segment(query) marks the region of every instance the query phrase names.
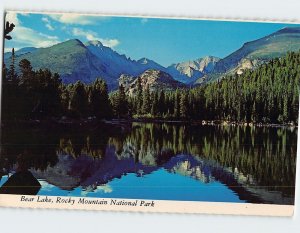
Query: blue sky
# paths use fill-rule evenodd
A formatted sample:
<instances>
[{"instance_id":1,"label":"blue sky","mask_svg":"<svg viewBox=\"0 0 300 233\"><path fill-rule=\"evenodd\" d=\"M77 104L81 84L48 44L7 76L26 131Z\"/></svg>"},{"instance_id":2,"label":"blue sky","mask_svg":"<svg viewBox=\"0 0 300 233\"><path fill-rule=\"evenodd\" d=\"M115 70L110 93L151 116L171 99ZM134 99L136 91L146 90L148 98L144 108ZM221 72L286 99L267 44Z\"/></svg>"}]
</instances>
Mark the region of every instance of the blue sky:
<instances>
[{"instance_id":1,"label":"blue sky","mask_svg":"<svg viewBox=\"0 0 300 233\"><path fill-rule=\"evenodd\" d=\"M99 40L105 45L115 50L119 53L136 60L145 57L154 60L162 65L167 66L173 63L196 59L204 56L211 55L223 58L242 46L246 42L257 39L272 33L284 27L289 26L288 24L266 23L236 22L197 20L164 19L146 18L110 17L69 14L37 14L8 12L5 18L17 25L12 34L13 40L6 42L5 47L5 51L10 51L13 46L16 50L23 47L47 47L60 42L75 38L79 39L83 42L90 40Z\"/></svg>"}]
</instances>

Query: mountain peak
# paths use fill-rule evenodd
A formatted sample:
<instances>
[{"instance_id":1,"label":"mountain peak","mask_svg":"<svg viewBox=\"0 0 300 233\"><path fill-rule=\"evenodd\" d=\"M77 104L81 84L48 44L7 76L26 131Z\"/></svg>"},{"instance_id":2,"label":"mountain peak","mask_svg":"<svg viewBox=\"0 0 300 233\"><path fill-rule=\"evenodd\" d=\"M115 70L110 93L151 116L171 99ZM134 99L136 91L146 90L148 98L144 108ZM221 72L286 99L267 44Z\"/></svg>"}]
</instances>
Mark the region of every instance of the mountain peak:
<instances>
[{"instance_id":1,"label":"mountain peak","mask_svg":"<svg viewBox=\"0 0 300 233\"><path fill-rule=\"evenodd\" d=\"M86 41L85 45L88 46L103 47L103 44L98 40L92 40L87 42Z\"/></svg>"},{"instance_id":2,"label":"mountain peak","mask_svg":"<svg viewBox=\"0 0 300 233\"><path fill-rule=\"evenodd\" d=\"M66 41L65 41L52 46L52 47L61 46L78 46L85 47L83 43L78 39L71 39Z\"/></svg>"},{"instance_id":3,"label":"mountain peak","mask_svg":"<svg viewBox=\"0 0 300 233\"><path fill-rule=\"evenodd\" d=\"M215 56L209 55L202 58L204 60L220 60L220 58Z\"/></svg>"},{"instance_id":4,"label":"mountain peak","mask_svg":"<svg viewBox=\"0 0 300 233\"><path fill-rule=\"evenodd\" d=\"M206 56L193 60L185 61L180 63L174 64L168 67L168 71L173 77L175 79L181 82L186 83L190 83L208 73L212 72L215 66L220 59L220 58L212 56Z\"/></svg>"}]
</instances>

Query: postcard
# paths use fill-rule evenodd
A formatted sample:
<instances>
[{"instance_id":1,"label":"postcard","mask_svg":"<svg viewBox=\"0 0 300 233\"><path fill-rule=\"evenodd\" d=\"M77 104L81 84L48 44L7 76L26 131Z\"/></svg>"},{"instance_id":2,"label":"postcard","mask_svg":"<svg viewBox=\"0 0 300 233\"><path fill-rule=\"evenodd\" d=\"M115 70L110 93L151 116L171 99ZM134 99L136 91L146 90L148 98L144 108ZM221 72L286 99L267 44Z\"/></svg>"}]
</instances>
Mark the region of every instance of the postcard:
<instances>
[{"instance_id":1,"label":"postcard","mask_svg":"<svg viewBox=\"0 0 300 233\"><path fill-rule=\"evenodd\" d=\"M298 123L300 65L300 24L293 23L237 21L208 19L164 18L132 16L91 15L87 14L7 11L5 15L3 42L4 46L1 85L1 140L0 163L0 206L17 207L184 213L291 216L294 210Z\"/></svg>"}]
</instances>

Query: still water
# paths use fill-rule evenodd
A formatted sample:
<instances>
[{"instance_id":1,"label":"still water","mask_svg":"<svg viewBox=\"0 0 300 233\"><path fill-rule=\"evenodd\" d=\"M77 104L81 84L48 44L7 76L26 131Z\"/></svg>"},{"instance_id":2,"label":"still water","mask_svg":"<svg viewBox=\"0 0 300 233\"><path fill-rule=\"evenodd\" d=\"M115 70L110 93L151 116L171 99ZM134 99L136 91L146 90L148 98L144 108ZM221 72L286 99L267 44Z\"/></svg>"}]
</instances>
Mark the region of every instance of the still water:
<instances>
[{"instance_id":1,"label":"still water","mask_svg":"<svg viewBox=\"0 0 300 233\"><path fill-rule=\"evenodd\" d=\"M1 172L0 193L33 194L55 196L75 196L144 199L196 201L294 204L296 162L297 128L254 127L234 126L211 126L189 125L165 123L161 124L147 123L130 123L121 125L106 125L90 130L56 130L52 129L44 130L25 129L2 131L0 166ZM7 184L20 187L11 188ZM26 189L30 185L35 188Z\"/></svg>"}]
</instances>

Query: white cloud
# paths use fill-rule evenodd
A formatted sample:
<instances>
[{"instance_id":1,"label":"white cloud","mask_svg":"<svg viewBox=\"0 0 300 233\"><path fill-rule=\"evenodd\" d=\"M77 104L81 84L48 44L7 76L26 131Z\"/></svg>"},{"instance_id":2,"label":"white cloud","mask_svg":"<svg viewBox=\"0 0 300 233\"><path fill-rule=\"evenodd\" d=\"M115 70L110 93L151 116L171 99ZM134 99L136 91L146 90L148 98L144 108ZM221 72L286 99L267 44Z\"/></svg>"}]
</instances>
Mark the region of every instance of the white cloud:
<instances>
[{"instance_id":1,"label":"white cloud","mask_svg":"<svg viewBox=\"0 0 300 233\"><path fill-rule=\"evenodd\" d=\"M96 21L106 19L109 17L90 16L75 14L69 13L65 13L63 14L53 14L49 15L49 17L61 23L70 24L87 25L96 24Z\"/></svg>"},{"instance_id":2,"label":"white cloud","mask_svg":"<svg viewBox=\"0 0 300 233\"><path fill-rule=\"evenodd\" d=\"M50 30L53 31L54 29L54 28L51 23L50 20L46 17L42 17L42 21L45 22L45 26Z\"/></svg>"},{"instance_id":3,"label":"white cloud","mask_svg":"<svg viewBox=\"0 0 300 233\"><path fill-rule=\"evenodd\" d=\"M45 25L49 30L53 31L54 29L54 28L51 24L47 24Z\"/></svg>"},{"instance_id":4,"label":"white cloud","mask_svg":"<svg viewBox=\"0 0 300 233\"><path fill-rule=\"evenodd\" d=\"M14 40L20 43L27 44L25 45L36 47L48 47L55 44L59 43L58 37L54 36L50 36L36 31L30 28L19 26L20 27L16 27L13 31L12 36Z\"/></svg>"},{"instance_id":5,"label":"white cloud","mask_svg":"<svg viewBox=\"0 0 300 233\"><path fill-rule=\"evenodd\" d=\"M22 22L20 21L18 17L18 13L14 12L7 12L6 16L6 20L10 22L13 22L16 26L12 32L10 33L13 39L14 43L24 46L43 47L48 47L52 45L56 44L60 42L58 38L59 37L47 35L39 32L27 27L22 26Z\"/></svg>"},{"instance_id":6,"label":"white cloud","mask_svg":"<svg viewBox=\"0 0 300 233\"><path fill-rule=\"evenodd\" d=\"M115 47L120 44L119 40L115 39L100 39L100 41L104 46L111 47L111 48Z\"/></svg>"},{"instance_id":7,"label":"white cloud","mask_svg":"<svg viewBox=\"0 0 300 233\"><path fill-rule=\"evenodd\" d=\"M5 20L11 22L9 23L14 23L15 26L17 26L21 24L21 22L18 18L17 15L28 16L30 15L27 13L19 13L11 11L7 12L6 13Z\"/></svg>"},{"instance_id":8,"label":"white cloud","mask_svg":"<svg viewBox=\"0 0 300 233\"><path fill-rule=\"evenodd\" d=\"M146 18L142 18L141 21L142 24L144 24L148 22L148 19Z\"/></svg>"},{"instance_id":9,"label":"white cloud","mask_svg":"<svg viewBox=\"0 0 300 233\"><path fill-rule=\"evenodd\" d=\"M7 48L9 47L4 48L4 50L5 54L7 52L12 52L12 47ZM18 48L14 47L15 51L17 51L21 48Z\"/></svg>"},{"instance_id":10,"label":"white cloud","mask_svg":"<svg viewBox=\"0 0 300 233\"><path fill-rule=\"evenodd\" d=\"M49 23L50 22L48 18L46 17L42 17L42 21L46 23Z\"/></svg>"},{"instance_id":11,"label":"white cloud","mask_svg":"<svg viewBox=\"0 0 300 233\"><path fill-rule=\"evenodd\" d=\"M17 13L15 12L7 12L5 18L5 20L10 22L11 23L12 23L16 26L20 25L20 22L17 16Z\"/></svg>"},{"instance_id":12,"label":"white cloud","mask_svg":"<svg viewBox=\"0 0 300 233\"><path fill-rule=\"evenodd\" d=\"M101 42L104 46L110 47L112 48L120 44L119 40L115 39L104 39L99 37L97 33L90 30L83 30L79 28L73 28L72 33L75 36L80 36L85 38L90 41L91 40L97 40Z\"/></svg>"}]
</instances>

